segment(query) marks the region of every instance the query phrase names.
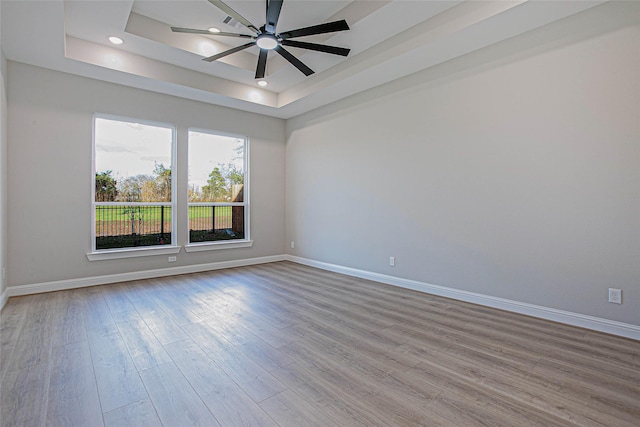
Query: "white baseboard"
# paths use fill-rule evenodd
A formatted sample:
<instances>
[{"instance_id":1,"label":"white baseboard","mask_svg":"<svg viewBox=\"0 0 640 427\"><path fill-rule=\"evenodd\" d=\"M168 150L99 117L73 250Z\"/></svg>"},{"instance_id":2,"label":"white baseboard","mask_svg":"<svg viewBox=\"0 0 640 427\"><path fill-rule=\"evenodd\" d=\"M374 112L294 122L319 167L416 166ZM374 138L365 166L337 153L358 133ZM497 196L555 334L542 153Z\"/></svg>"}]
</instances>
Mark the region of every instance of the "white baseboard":
<instances>
[{"instance_id":1,"label":"white baseboard","mask_svg":"<svg viewBox=\"0 0 640 427\"><path fill-rule=\"evenodd\" d=\"M7 288L5 288L5 289L0 295L0 311L3 309L9 297L9 293Z\"/></svg>"},{"instance_id":2,"label":"white baseboard","mask_svg":"<svg viewBox=\"0 0 640 427\"><path fill-rule=\"evenodd\" d=\"M285 260L286 255L271 256L193 265L124 273L73 279L31 284L12 286L7 288L2 295L8 294L5 298L16 296L33 294L78 288L122 282L160 277L208 271L229 268L253 265L281 261Z\"/></svg>"},{"instance_id":3,"label":"white baseboard","mask_svg":"<svg viewBox=\"0 0 640 427\"><path fill-rule=\"evenodd\" d=\"M286 259L293 262L351 276L370 280L417 291L513 312L606 333L633 339L640 340L640 326L566 311L480 294L396 277L313 260L287 255Z\"/></svg>"}]
</instances>

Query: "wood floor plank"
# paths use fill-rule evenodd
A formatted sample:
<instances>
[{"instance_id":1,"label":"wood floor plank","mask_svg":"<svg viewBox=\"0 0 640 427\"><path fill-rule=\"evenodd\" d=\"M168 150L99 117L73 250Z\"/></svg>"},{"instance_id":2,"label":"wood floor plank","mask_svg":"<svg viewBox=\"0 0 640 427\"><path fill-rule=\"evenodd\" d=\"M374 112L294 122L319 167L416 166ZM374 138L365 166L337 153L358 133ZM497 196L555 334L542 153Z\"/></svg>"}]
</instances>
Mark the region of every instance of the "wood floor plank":
<instances>
[{"instance_id":1,"label":"wood floor plank","mask_svg":"<svg viewBox=\"0 0 640 427\"><path fill-rule=\"evenodd\" d=\"M144 400L136 401L108 412L104 413L104 419L105 427L123 427L127 426L136 427L163 427L163 426L149 398Z\"/></svg>"},{"instance_id":2,"label":"wood floor plank","mask_svg":"<svg viewBox=\"0 0 640 427\"><path fill-rule=\"evenodd\" d=\"M16 370L12 359L15 345L13 344L4 344L0 349L0 381L4 377L8 370L11 369Z\"/></svg>"},{"instance_id":3,"label":"wood floor plank","mask_svg":"<svg viewBox=\"0 0 640 427\"><path fill-rule=\"evenodd\" d=\"M258 316L264 321L276 327L281 329L290 327L295 324L295 316L296 308L295 304L285 304L261 303L266 300L260 298L254 298L255 303L250 306L252 314ZM247 298L244 290L241 292L233 291L232 288L234 281L228 276L234 272L219 271L215 277L216 281L222 282L225 286L224 292L233 297L246 307ZM292 318L292 312L294 315Z\"/></svg>"},{"instance_id":4,"label":"wood floor plank","mask_svg":"<svg viewBox=\"0 0 640 427\"><path fill-rule=\"evenodd\" d=\"M6 346L14 346L20 334L20 332L26 323L26 319L29 302L29 297L17 297L11 299L11 304L7 304L2 311L2 315L0 317L0 350Z\"/></svg>"},{"instance_id":5,"label":"wood floor plank","mask_svg":"<svg viewBox=\"0 0 640 427\"><path fill-rule=\"evenodd\" d=\"M89 342L98 390L103 411L108 412L131 403L149 398L127 348L120 334L114 333L106 336L100 335L92 336Z\"/></svg>"},{"instance_id":6,"label":"wood floor plank","mask_svg":"<svg viewBox=\"0 0 640 427\"><path fill-rule=\"evenodd\" d=\"M237 347L244 353L257 363L268 372L275 370L283 366L293 363L295 360L274 347L264 340L243 328L240 321L227 321L227 319L211 318L204 321L215 334L224 338L231 344Z\"/></svg>"},{"instance_id":7,"label":"wood floor plank","mask_svg":"<svg viewBox=\"0 0 640 427\"><path fill-rule=\"evenodd\" d=\"M275 263L261 269L265 272L272 272L285 275L296 281L296 288L304 288L311 291L320 288L327 294L335 295L341 301L345 301L354 306L366 307L370 313L375 313L374 317L387 316L398 316L399 321L407 320L425 311L436 312L450 307L450 300L409 290L398 293L396 288L378 283L346 276L331 272L288 263ZM397 304L402 304L403 310L397 311ZM300 282L299 277L308 279Z\"/></svg>"},{"instance_id":8,"label":"wood floor plank","mask_svg":"<svg viewBox=\"0 0 640 427\"><path fill-rule=\"evenodd\" d=\"M89 346L85 340L63 346L55 347L52 354L51 373L49 387L47 411L47 426L66 426L73 427L81 425L89 427L104 425L99 398L93 371Z\"/></svg>"},{"instance_id":9,"label":"wood floor plank","mask_svg":"<svg viewBox=\"0 0 640 427\"><path fill-rule=\"evenodd\" d=\"M132 283L122 284L115 284L110 286L108 292L101 288L101 293L114 319L119 317L118 314L123 313L131 312L135 310L134 306L131 303L128 296L130 287L135 286L136 281Z\"/></svg>"},{"instance_id":10,"label":"wood floor plank","mask_svg":"<svg viewBox=\"0 0 640 427\"><path fill-rule=\"evenodd\" d=\"M275 422L254 402L244 390L240 387L198 346L192 340L188 340L170 344L165 347L178 367L218 421L224 426L240 425L245 426L276 426Z\"/></svg>"},{"instance_id":11,"label":"wood floor plank","mask_svg":"<svg viewBox=\"0 0 640 427\"><path fill-rule=\"evenodd\" d=\"M138 370L142 370L157 366L162 364L171 362L171 359L144 320L136 313L127 312L128 314L127 318L122 321L116 322L117 326L134 363Z\"/></svg>"},{"instance_id":12,"label":"wood floor plank","mask_svg":"<svg viewBox=\"0 0 640 427\"><path fill-rule=\"evenodd\" d=\"M316 317L309 310L299 316L306 321L294 328L308 338L295 344L299 344L313 340L317 345L337 351L349 352L373 359L373 364L388 372L400 370L406 370L419 363L421 359L412 354L396 352L397 347L403 343L395 337L386 338L381 335L347 327L342 327L341 322L331 322L332 318Z\"/></svg>"},{"instance_id":13,"label":"wood floor plank","mask_svg":"<svg viewBox=\"0 0 640 427\"><path fill-rule=\"evenodd\" d=\"M3 426L11 427L34 426L45 426L51 369L50 365L52 361L48 360L41 364L17 370L13 369L8 370L2 378L0 385L0 418Z\"/></svg>"},{"instance_id":14,"label":"wood floor plank","mask_svg":"<svg viewBox=\"0 0 640 427\"><path fill-rule=\"evenodd\" d=\"M307 349L301 349L300 356L303 360L291 368L303 369L315 383L328 380L343 392L348 405L356 409L360 416L367 414L374 420L385 420L389 423L412 423L419 418L426 422L429 416L424 410L425 405L443 390L437 387L416 389L401 383L396 378L389 375L383 370L377 369L369 364L368 359L356 356L347 356L343 354L330 351L325 347L324 353L314 355ZM376 402L363 407L362 402Z\"/></svg>"},{"instance_id":15,"label":"wood floor plank","mask_svg":"<svg viewBox=\"0 0 640 427\"><path fill-rule=\"evenodd\" d=\"M163 312L162 308L140 291L141 286L132 286L129 295L129 299L142 319L143 319L158 341L163 345L174 342L183 340L188 338L182 329L168 316Z\"/></svg>"},{"instance_id":16,"label":"wood floor plank","mask_svg":"<svg viewBox=\"0 0 640 427\"><path fill-rule=\"evenodd\" d=\"M80 290L73 290L64 293L60 292L55 293L55 298L59 300L60 308L57 327L53 328L52 335L52 341L57 345L63 345L79 341L85 341L87 338L85 322L83 312L83 303Z\"/></svg>"},{"instance_id":17,"label":"wood floor plank","mask_svg":"<svg viewBox=\"0 0 640 427\"><path fill-rule=\"evenodd\" d=\"M290 274L281 272L276 276L269 274L265 271L262 271L256 275L263 280L277 281L274 277L284 277L295 281L297 285L295 289L288 289L287 292L294 292L304 296L304 299L307 304L311 302L316 309L322 309L338 317L352 319L355 321L359 321L364 325L371 325L377 329L384 328L392 325L395 322L380 313L376 316L371 316L371 307L366 311L353 309L364 306L362 299L357 297L338 293L335 295L329 295L323 292L317 281L305 280Z\"/></svg>"},{"instance_id":18,"label":"wood floor plank","mask_svg":"<svg viewBox=\"0 0 640 427\"><path fill-rule=\"evenodd\" d=\"M540 360L540 356L535 350L527 352L528 345L514 345L501 339L485 339L474 334L470 334L457 328L444 325L438 325L434 327L429 324L413 323L409 324L397 324L380 332L382 336L398 337L402 336L404 340L403 349L408 352L418 354L428 354L432 352L460 350L470 348L514 364L522 364L530 366Z\"/></svg>"},{"instance_id":19,"label":"wood floor plank","mask_svg":"<svg viewBox=\"0 0 640 427\"><path fill-rule=\"evenodd\" d=\"M456 385L464 383L462 390L464 394L471 388L477 391L478 385L483 390L491 391L490 395L504 404L509 401L513 405L517 403L528 406L532 410L537 410L553 417L557 423L564 422L575 422L581 425L590 425L597 417L597 413L583 401L569 402L564 395L564 389L554 390L547 387L535 377L528 375L527 371L502 365L479 364L472 354L443 352L440 356L440 367L446 371L451 381L447 387L448 392L456 393ZM580 409L577 414L566 410L566 406L572 406ZM486 397L480 405L488 403Z\"/></svg>"},{"instance_id":20,"label":"wood floor plank","mask_svg":"<svg viewBox=\"0 0 640 427\"><path fill-rule=\"evenodd\" d=\"M98 288L91 288L86 291L83 301L83 311L85 322L85 326L89 334L94 335L98 334L107 335L119 332L106 302L103 297L103 291Z\"/></svg>"},{"instance_id":21,"label":"wood floor plank","mask_svg":"<svg viewBox=\"0 0 640 427\"><path fill-rule=\"evenodd\" d=\"M50 357L53 346L52 335L46 326L42 326L37 327L25 328L18 339L11 352L7 352L10 358L9 366L5 367L5 371L15 369L22 369L41 364L47 363Z\"/></svg>"},{"instance_id":22,"label":"wood floor plank","mask_svg":"<svg viewBox=\"0 0 640 427\"><path fill-rule=\"evenodd\" d=\"M226 324L232 323L238 335L249 334L255 335L269 344L273 347L278 349L302 338L303 334L295 330L295 326L284 328L277 328L263 321L259 318L246 311L239 313L235 311L236 315L218 310L212 310L212 312L203 320L208 323L220 321Z\"/></svg>"},{"instance_id":23,"label":"wood floor plank","mask_svg":"<svg viewBox=\"0 0 640 427\"><path fill-rule=\"evenodd\" d=\"M473 321L469 320L470 324L466 324L466 330L478 336L487 336L488 332L494 339L500 337L509 342L521 342L525 345L531 341L536 341L536 348L529 348L531 352L537 351L541 357L549 357L548 349L555 349L553 358L570 359L572 363L579 357L585 357L582 364L587 364L597 356L598 367L591 364L591 368L601 371L607 368L612 375L617 373L623 377L633 376L640 381L639 364L636 368L633 363L634 355L627 351L612 351L593 346L582 339L568 338L564 336L558 336L555 332L551 333L543 330L537 331L527 328L526 337L521 334L522 328L511 325L506 325L502 322L492 321Z\"/></svg>"},{"instance_id":24,"label":"wood floor plank","mask_svg":"<svg viewBox=\"0 0 640 427\"><path fill-rule=\"evenodd\" d=\"M290 389L306 399L314 405L323 409L328 418L327 425L352 426L361 426L361 427L373 425L374 420L363 416L360 412L342 398L340 398L341 392L334 385L316 376L316 371L312 366L299 362L296 363L279 369L272 374L279 380L279 381Z\"/></svg>"},{"instance_id":25,"label":"wood floor plank","mask_svg":"<svg viewBox=\"0 0 640 427\"><path fill-rule=\"evenodd\" d=\"M314 283L296 280L297 287L288 289L284 292L291 295L298 295L298 299L294 302L296 306L303 305L307 307L311 306L315 309L338 317L343 316L355 321L359 320L361 325L370 326L376 329L388 327L394 322L382 316L373 316L364 313L355 306L352 301L344 301L343 298L337 298L334 296L327 296L320 291ZM254 275L254 281L259 283L265 281L272 284L277 284L278 278L273 273L269 274L265 271L262 271ZM273 292L273 287L269 289Z\"/></svg>"},{"instance_id":26,"label":"wood floor plank","mask_svg":"<svg viewBox=\"0 0 640 427\"><path fill-rule=\"evenodd\" d=\"M256 403L285 390L285 387L270 374L239 349L218 335L204 324L200 323L183 327L192 339L204 350L206 354L236 382Z\"/></svg>"},{"instance_id":27,"label":"wood floor plank","mask_svg":"<svg viewBox=\"0 0 640 427\"><path fill-rule=\"evenodd\" d=\"M444 392L441 396L428 403L430 411L448 420L448 425L455 426L475 426L498 427L511 427L515 425L513 419L499 417L489 409L457 394ZM528 423L524 425L538 425L533 423Z\"/></svg>"},{"instance_id":28,"label":"wood floor plank","mask_svg":"<svg viewBox=\"0 0 640 427\"><path fill-rule=\"evenodd\" d=\"M316 406L311 404L298 395L289 390L286 390L263 401L259 404L281 427L310 427L314 426L327 425L328 416L320 411Z\"/></svg>"},{"instance_id":29,"label":"wood floor plank","mask_svg":"<svg viewBox=\"0 0 640 427\"><path fill-rule=\"evenodd\" d=\"M202 320L194 311L188 302L175 297L170 291L171 283L165 280L157 279L151 279L146 282L150 284L149 288L144 288L139 291L143 292L164 311L164 313L172 319L179 326L200 322Z\"/></svg>"},{"instance_id":30,"label":"wood floor plank","mask_svg":"<svg viewBox=\"0 0 640 427\"><path fill-rule=\"evenodd\" d=\"M573 418L577 418L575 412L589 417L592 422L607 425L613 422L618 426L638 426L640 419L640 408L637 403L640 398L640 382L633 381L620 381L605 377L596 372L585 374L565 366L557 367L551 362L537 365L534 369L534 373L544 378L554 377L555 383L561 385L561 397L554 401L559 402L566 402L565 407L572 408L569 412Z\"/></svg>"},{"instance_id":31,"label":"wood floor plank","mask_svg":"<svg viewBox=\"0 0 640 427\"><path fill-rule=\"evenodd\" d=\"M144 370L140 373L143 381L149 393L151 400L162 423L166 426L191 426L208 427L221 426L180 371L172 362Z\"/></svg>"}]
</instances>

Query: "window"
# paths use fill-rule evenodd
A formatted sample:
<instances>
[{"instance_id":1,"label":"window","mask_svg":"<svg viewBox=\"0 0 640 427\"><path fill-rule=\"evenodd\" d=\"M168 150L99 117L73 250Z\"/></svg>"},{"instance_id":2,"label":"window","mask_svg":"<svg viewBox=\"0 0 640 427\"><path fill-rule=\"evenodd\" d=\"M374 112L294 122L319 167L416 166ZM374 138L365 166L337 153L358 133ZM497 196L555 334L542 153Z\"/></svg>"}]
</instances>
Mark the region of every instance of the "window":
<instances>
[{"instance_id":1,"label":"window","mask_svg":"<svg viewBox=\"0 0 640 427\"><path fill-rule=\"evenodd\" d=\"M173 216L175 198L172 177L173 156L175 144L175 127L168 125L136 121L129 119L95 115L94 120L94 187L93 210L94 216L93 251L143 247L155 247L175 244L175 227Z\"/></svg>"},{"instance_id":2,"label":"window","mask_svg":"<svg viewBox=\"0 0 640 427\"><path fill-rule=\"evenodd\" d=\"M188 167L189 171L188 186L188 215L189 243L220 242L249 239L248 220L247 163L247 138L219 134L201 130L190 130L188 136Z\"/></svg>"}]
</instances>

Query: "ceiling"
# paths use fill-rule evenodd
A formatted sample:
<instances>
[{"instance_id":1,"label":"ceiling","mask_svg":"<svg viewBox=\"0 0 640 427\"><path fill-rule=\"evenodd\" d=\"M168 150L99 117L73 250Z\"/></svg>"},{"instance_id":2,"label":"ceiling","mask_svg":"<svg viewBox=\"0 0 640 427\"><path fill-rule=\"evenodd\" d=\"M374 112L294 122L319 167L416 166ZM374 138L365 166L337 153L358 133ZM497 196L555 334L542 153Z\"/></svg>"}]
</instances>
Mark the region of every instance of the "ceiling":
<instances>
[{"instance_id":1,"label":"ceiling","mask_svg":"<svg viewBox=\"0 0 640 427\"><path fill-rule=\"evenodd\" d=\"M7 59L88 77L281 118L289 118L501 41L597 5L604 1L529 1L325 0L285 0L278 24L278 32L344 19L349 23L350 31L304 37L297 40L351 48L350 56L344 57L294 48L286 48L316 72L308 78L272 51L269 55L265 88L259 87L254 77L259 48L252 47L214 62L205 62L202 58L245 43L242 39L171 32L170 26L206 29L214 25L223 31L252 34L241 25L224 24L226 14L206 0L149 0L73 1L67 0L25 1L1 0L0 5L2 48ZM258 27L264 24L265 0L225 0L226 4ZM124 44L115 46L106 39L114 35L124 39Z\"/></svg>"}]
</instances>

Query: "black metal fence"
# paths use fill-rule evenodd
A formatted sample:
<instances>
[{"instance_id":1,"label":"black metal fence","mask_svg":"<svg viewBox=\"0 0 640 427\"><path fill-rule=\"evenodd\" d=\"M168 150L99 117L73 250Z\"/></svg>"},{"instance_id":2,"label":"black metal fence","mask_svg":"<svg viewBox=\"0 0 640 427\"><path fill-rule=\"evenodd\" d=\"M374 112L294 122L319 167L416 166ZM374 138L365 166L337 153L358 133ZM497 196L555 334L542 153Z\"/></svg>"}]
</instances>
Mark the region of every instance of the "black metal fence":
<instances>
[{"instance_id":1,"label":"black metal fence","mask_svg":"<svg viewBox=\"0 0 640 427\"><path fill-rule=\"evenodd\" d=\"M244 230L244 206L223 206L201 205L191 205L188 207L189 213L189 243L200 242L236 239L243 239L245 235Z\"/></svg>"},{"instance_id":2,"label":"black metal fence","mask_svg":"<svg viewBox=\"0 0 640 427\"><path fill-rule=\"evenodd\" d=\"M97 205L95 215L96 249L110 249L143 246L166 245L171 244L172 216L171 206L157 205ZM245 239L244 220L244 206L189 205L188 209L189 225L189 243L224 240Z\"/></svg>"},{"instance_id":3,"label":"black metal fence","mask_svg":"<svg viewBox=\"0 0 640 427\"><path fill-rule=\"evenodd\" d=\"M100 205L95 207L96 249L123 248L141 246L164 245L171 243L171 219L172 211L171 206L145 205Z\"/></svg>"}]
</instances>

